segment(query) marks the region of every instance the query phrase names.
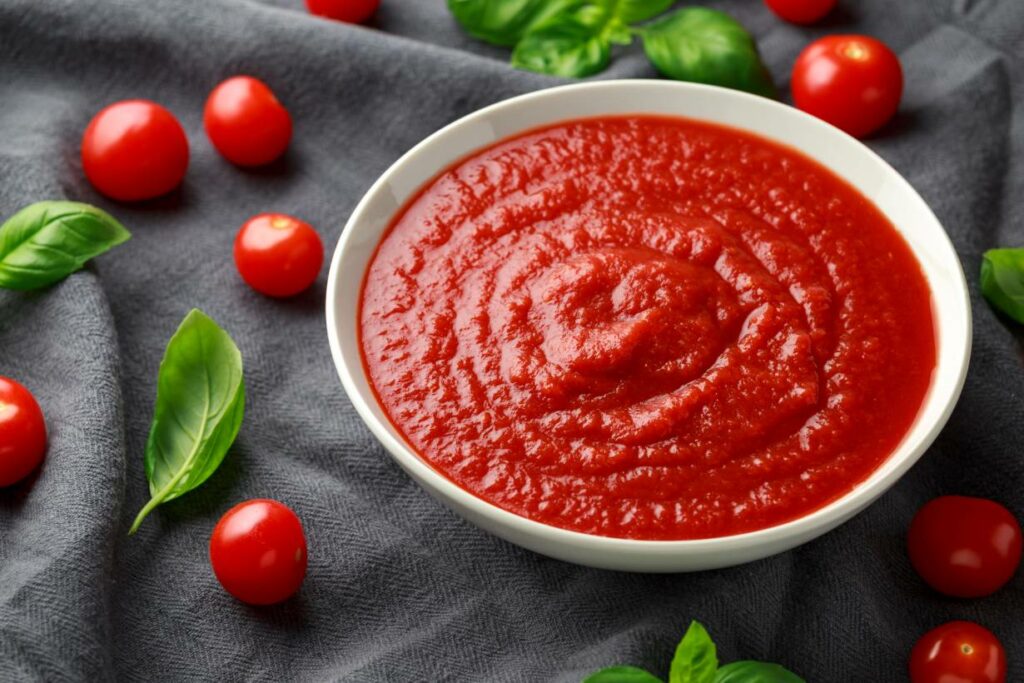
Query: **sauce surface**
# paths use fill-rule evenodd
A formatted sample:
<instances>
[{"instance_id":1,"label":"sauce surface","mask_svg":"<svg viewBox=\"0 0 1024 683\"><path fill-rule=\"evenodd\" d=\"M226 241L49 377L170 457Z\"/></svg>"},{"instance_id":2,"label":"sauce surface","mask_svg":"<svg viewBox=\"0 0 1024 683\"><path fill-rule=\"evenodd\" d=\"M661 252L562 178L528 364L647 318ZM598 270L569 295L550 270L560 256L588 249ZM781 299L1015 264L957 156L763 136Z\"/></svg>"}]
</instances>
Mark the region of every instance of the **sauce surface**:
<instances>
[{"instance_id":1,"label":"sauce surface","mask_svg":"<svg viewBox=\"0 0 1024 683\"><path fill-rule=\"evenodd\" d=\"M748 532L798 518L845 494L886 460L910 428L927 393L935 363L935 341L929 288L914 255L889 222L868 200L828 170L798 152L746 133L684 119L634 115L572 121L507 139L454 165L426 185L400 212L382 241L365 277L359 316L363 360L379 400L395 427L427 462L464 489L504 509L540 522L592 534L639 539L694 539Z\"/></svg>"}]
</instances>

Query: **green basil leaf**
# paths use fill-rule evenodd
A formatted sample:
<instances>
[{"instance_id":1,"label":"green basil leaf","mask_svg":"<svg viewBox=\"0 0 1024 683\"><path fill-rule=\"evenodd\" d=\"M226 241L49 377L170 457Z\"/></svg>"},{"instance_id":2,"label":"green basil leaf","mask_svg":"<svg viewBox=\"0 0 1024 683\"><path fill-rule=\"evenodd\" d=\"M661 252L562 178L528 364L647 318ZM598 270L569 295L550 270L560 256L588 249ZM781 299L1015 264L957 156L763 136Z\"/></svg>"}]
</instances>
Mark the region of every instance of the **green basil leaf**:
<instances>
[{"instance_id":1,"label":"green basil leaf","mask_svg":"<svg viewBox=\"0 0 1024 683\"><path fill-rule=\"evenodd\" d=\"M713 683L718 664L716 648L708 633L698 621L692 621L687 631L677 647L676 651L670 666L669 683Z\"/></svg>"},{"instance_id":2,"label":"green basil leaf","mask_svg":"<svg viewBox=\"0 0 1024 683\"><path fill-rule=\"evenodd\" d=\"M606 668L594 673L583 679L582 683L663 683L662 680L642 669L629 666L617 666Z\"/></svg>"},{"instance_id":3,"label":"green basil leaf","mask_svg":"<svg viewBox=\"0 0 1024 683\"><path fill-rule=\"evenodd\" d=\"M605 27L599 23L591 24L574 15L560 15L557 20L550 20L530 31L516 46L512 54L511 64L518 68L545 74L566 77L583 77L602 71L610 61L611 37L604 34Z\"/></svg>"},{"instance_id":4,"label":"green basil leaf","mask_svg":"<svg viewBox=\"0 0 1024 683\"><path fill-rule=\"evenodd\" d=\"M611 43L622 45L628 45L632 43L633 37L633 33L629 26L620 20L616 19L608 23L605 34Z\"/></svg>"},{"instance_id":5,"label":"green basil leaf","mask_svg":"<svg viewBox=\"0 0 1024 683\"><path fill-rule=\"evenodd\" d=\"M738 661L725 666L718 670L714 678L714 683L806 683L803 679L779 665L752 661Z\"/></svg>"},{"instance_id":6,"label":"green basil leaf","mask_svg":"<svg viewBox=\"0 0 1024 683\"><path fill-rule=\"evenodd\" d=\"M585 0L565 3L559 12L534 25L513 51L512 64L518 68L564 77L582 77L594 74L606 68L610 58L612 44L629 44L633 37L632 30L616 16L617 0L603 0L596 2Z\"/></svg>"},{"instance_id":7,"label":"green basil leaf","mask_svg":"<svg viewBox=\"0 0 1024 683\"><path fill-rule=\"evenodd\" d=\"M981 291L990 304L1020 323L1024 323L1024 248L1003 248L988 250L983 256L980 278Z\"/></svg>"},{"instance_id":8,"label":"green basil leaf","mask_svg":"<svg viewBox=\"0 0 1024 683\"><path fill-rule=\"evenodd\" d=\"M667 10L673 4L674 0L604 0L615 5L614 12L616 17L626 24L647 20Z\"/></svg>"},{"instance_id":9,"label":"green basil leaf","mask_svg":"<svg viewBox=\"0 0 1024 683\"><path fill-rule=\"evenodd\" d=\"M739 23L723 12L701 7L689 7L669 14L643 27L640 31L647 56L659 71L673 79L723 86L767 96L774 96L775 91L770 75L761 60L753 38Z\"/></svg>"},{"instance_id":10,"label":"green basil leaf","mask_svg":"<svg viewBox=\"0 0 1024 683\"><path fill-rule=\"evenodd\" d=\"M477 38L497 45L512 46L519 42L532 27L563 10L567 4L577 4L577 0L448 0L448 7L456 19L469 34Z\"/></svg>"},{"instance_id":11,"label":"green basil leaf","mask_svg":"<svg viewBox=\"0 0 1024 683\"><path fill-rule=\"evenodd\" d=\"M144 519L156 506L185 494L202 484L219 466L238 433L244 414L244 384L241 354L230 336L210 318L194 308L185 318L169 342L159 369L155 412L145 451L145 468L152 498L138 514L129 532L134 533Z\"/></svg>"},{"instance_id":12,"label":"green basil leaf","mask_svg":"<svg viewBox=\"0 0 1024 683\"><path fill-rule=\"evenodd\" d=\"M0 227L0 287L19 290L37 289L51 284L82 268L87 261L130 239L131 235L118 221L104 211L86 204L67 201L44 201L27 206L16 213Z\"/></svg>"}]
</instances>

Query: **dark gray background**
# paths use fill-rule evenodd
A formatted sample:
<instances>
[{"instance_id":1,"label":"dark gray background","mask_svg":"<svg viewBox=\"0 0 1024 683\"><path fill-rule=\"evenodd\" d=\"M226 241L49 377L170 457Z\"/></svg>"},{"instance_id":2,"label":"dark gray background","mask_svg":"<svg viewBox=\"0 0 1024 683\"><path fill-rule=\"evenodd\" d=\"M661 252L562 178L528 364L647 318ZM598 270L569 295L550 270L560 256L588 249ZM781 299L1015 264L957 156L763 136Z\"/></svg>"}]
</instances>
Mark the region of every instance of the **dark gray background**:
<instances>
[{"instance_id":1,"label":"dark gray background","mask_svg":"<svg viewBox=\"0 0 1024 683\"><path fill-rule=\"evenodd\" d=\"M0 292L0 373L23 381L41 401L52 435L47 461L35 479L0 493L0 680L124 680L573 681L603 665L632 662L664 675L675 643L691 618L706 623L724 660L758 658L782 662L815 683L904 681L907 654L919 634L951 618L974 619L996 630L1009 650L1011 680L1024 680L1024 578L987 600L961 601L940 597L920 583L904 554L904 533L915 509L936 494L961 493L995 497L1024 517L1024 375L1020 329L997 317L977 295L976 274L984 248L1024 243L1024 3L1019 0L841 0L843 10L813 30L778 22L757 0L707 2L732 13L755 33L766 61L783 87L795 55L810 38L830 32L867 32L883 39L899 52L908 81L900 116L869 144L906 176L932 206L952 236L970 278L975 316L975 346L966 391L948 427L919 465L866 513L825 537L787 554L742 567L693 575L645 576L584 569L520 550L471 527L431 500L392 463L357 418L337 380L326 341L322 303L326 270L310 292L283 303L262 297L239 281L231 256L232 236L247 216L270 209L294 214L316 225L331 250L351 209L373 180L406 149L445 123L498 99L557 83L506 66L507 52L467 39L452 21L441 0L385 0L371 30L307 16L299 0L1 0L0 5L0 215L41 199L66 197L95 203L115 213L134 232L133 240L57 286L34 294ZM200 490L155 512L134 538L125 531L148 494L141 461L164 344L190 307L201 307L231 332L245 356L249 408L238 442L222 467ZM166 198L136 206L116 205L97 195L82 177L76 146L87 121L102 105L130 96L157 99L179 116L190 136L192 161L183 189ZM249 497L276 497L293 507L305 523L310 549L309 574L298 598L273 608L251 609L222 592L209 568L205 547L213 524L227 508ZM295 116L296 136L284 162L254 173L232 168L215 153L200 129L204 97L219 80L243 71L270 83ZM653 76L637 45L621 51L604 77Z\"/></svg>"}]
</instances>

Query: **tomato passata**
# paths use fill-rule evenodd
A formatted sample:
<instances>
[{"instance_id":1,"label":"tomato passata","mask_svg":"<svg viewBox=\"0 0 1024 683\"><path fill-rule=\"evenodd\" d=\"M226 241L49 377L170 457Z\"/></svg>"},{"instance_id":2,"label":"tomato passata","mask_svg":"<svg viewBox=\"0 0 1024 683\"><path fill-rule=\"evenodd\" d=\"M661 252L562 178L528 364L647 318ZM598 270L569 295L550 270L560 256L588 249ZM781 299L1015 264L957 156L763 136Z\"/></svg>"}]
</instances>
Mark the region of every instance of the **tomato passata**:
<instances>
[{"instance_id":1,"label":"tomato passata","mask_svg":"<svg viewBox=\"0 0 1024 683\"><path fill-rule=\"evenodd\" d=\"M47 445L46 429L43 414L37 402L27 388L10 378L0 377L0 487L8 486L22 480L40 464L44 457Z\"/></svg>"},{"instance_id":2,"label":"tomato passata","mask_svg":"<svg viewBox=\"0 0 1024 683\"><path fill-rule=\"evenodd\" d=\"M1007 583L1015 572L1020 562L1022 550L1022 533L1020 525L1011 512L999 503L981 498L958 496L944 496L935 499L923 506L914 517L908 532L908 550L913 567L929 585L939 592L952 596L969 598L989 595Z\"/></svg>"},{"instance_id":3,"label":"tomato passata","mask_svg":"<svg viewBox=\"0 0 1024 683\"><path fill-rule=\"evenodd\" d=\"M91 183L102 194L119 201L136 201L154 198L169 192L180 184L187 169L189 158L188 142L181 124L166 108L147 100L127 100L112 104L99 112L90 122L83 135L81 146L81 155L84 172Z\"/></svg>"},{"instance_id":4,"label":"tomato passata","mask_svg":"<svg viewBox=\"0 0 1024 683\"><path fill-rule=\"evenodd\" d=\"M380 0L306 0L307 8L311 14L349 23L362 23L368 20L375 12L380 4Z\"/></svg>"},{"instance_id":5,"label":"tomato passata","mask_svg":"<svg viewBox=\"0 0 1024 683\"><path fill-rule=\"evenodd\" d=\"M255 216L245 223L237 235L234 246L234 256L237 268L242 277L251 287L264 294L275 297L285 297L294 295L308 288L317 278L323 261L324 249L318 234L310 225L298 219L283 214L268 213Z\"/></svg>"},{"instance_id":6,"label":"tomato passata","mask_svg":"<svg viewBox=\"0 0 1024 683\"><path fill-rule=\"evenodd\" d=\"M216 525L210 538L209 551L212 568L218 580L227 591L241 601L257 606L281 602L295 593L302 584L307 568L307 546L302 524L293 511L282 503L267 499L254 499L242 503L229 510Z\"/></svg>"},{"instance_id":7,"label":"tomato passata","mask_svg":"<svg viewBox=\"0 0 1024 683\"><path fill-rule=\"evenodd\" d=\"M798 56L792 73L791 86L794 101L797 107L835 126L856 137L864 137L875 131L891 119L897 110L902 93L903 77L900 63L896 55L883 43L871 37L859 35L833 35L814 41Z\"/></svg>"},{"instance_id":8,"label":"tomato passata","mask_svg":"<svg viewBox=\"0 0 1024 683\"><path fill-rule=\"evenodd\" d=\"M215 147L228 161L240 166L257 166L267 164L282 155L290 142L292 131L292 123L290 115L268 86L258 79L247 76L236 76L221 83L211 92L206 102L204 112L204 126L208 136Z\"/></svg>"},{"instance_id":9,"label":"tomato passata","mask_svg":"<svg viewBox=\"0 0 1024 683\"><path fill-rule=\"evenodd\" d=\"M992 632L972 622L954 621L943 625L925 634L915 645L911 653L909 666L911 683L1004 683L1006 679L1006 660L1004 648Z\"/></svg>"}]
</instances>

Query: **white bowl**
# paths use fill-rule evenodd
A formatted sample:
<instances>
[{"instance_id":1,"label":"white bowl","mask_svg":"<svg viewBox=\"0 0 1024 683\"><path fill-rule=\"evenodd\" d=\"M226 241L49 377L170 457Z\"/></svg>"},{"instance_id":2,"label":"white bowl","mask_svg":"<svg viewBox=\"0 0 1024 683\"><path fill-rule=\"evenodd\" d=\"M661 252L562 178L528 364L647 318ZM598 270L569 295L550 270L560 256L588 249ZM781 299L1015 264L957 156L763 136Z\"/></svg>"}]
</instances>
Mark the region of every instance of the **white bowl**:
<instances>
[{"instance_id":1,"label":"white bowl","mask_svg":"<svg viewBox=\"0 0 1024 683\"><path fill-rule=\"evenodd\" d=\"M548 556L600 568L653 572L689 571L736 565L784 551L828 532L866 507L897 481L927 449L947 421L961 390L967 370L971 340L970 308L964 274L952 244L934 214L904 178L862 143L820 120L772 100L718 87L666 81L623 80L567 85L516 97L479 110L434 133L395 162L371 187L348 220L333 257L327 286L326 319L332 354L346 392L362 419L399 465L428 492L473 523L509 541ZM794 521L748 533L711 539L670 541L629 540L578 533L532 521L492 505L457 486L416 454L390 423L370 387L361 358L357 320L361 283L374 250L395 214L418 189L447 166L474 151L526 130L570 119L628 113L672 115L732 126L787 145L813 158L847 180L882 211L912 247L931 286L938 338L937 368L922 411L901 444L873 474L840 499Z\"/></svg>"}]
</instances>

